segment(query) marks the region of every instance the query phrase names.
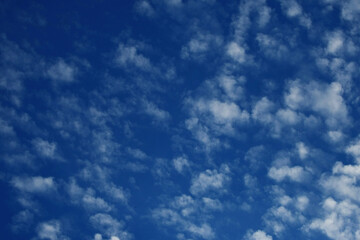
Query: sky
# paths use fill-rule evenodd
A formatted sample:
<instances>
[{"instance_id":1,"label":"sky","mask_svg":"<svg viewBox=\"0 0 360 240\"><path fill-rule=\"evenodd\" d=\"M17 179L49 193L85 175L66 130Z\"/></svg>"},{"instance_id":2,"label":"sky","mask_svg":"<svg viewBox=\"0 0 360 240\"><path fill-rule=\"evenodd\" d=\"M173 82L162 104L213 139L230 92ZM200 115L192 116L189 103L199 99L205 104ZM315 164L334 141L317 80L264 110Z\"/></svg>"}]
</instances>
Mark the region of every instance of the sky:
<instances>
[{"instance_id":1,"label":"sky","mask_svg":"<svg viewBox=\"0 0 360 240\"><path fill-rule=\"evenodd\" d=\"M275 240L279 239L360 240L360 27L360 0L128 0L48 1L2 0L0 6L0 230L3 240L159 240Z\"/></svg>"}]
</instances>

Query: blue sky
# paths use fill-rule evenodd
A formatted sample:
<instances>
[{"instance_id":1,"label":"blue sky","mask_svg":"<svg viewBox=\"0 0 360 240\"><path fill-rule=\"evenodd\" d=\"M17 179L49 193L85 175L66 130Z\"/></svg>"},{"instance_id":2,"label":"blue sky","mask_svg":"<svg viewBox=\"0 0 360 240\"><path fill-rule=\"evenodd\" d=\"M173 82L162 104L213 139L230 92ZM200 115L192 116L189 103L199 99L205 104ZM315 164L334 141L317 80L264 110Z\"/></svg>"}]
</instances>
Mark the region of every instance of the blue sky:
<instances>
[{"instance_id":1,"label":"blue sky","mask_svg":"<svg viewBox=\"0 0 360 240\"><path fill-rule=\"evenodd\" d=\"M200 239L243 240L311 239L360 240L360 143L359 122L360 110L359 83L360 4L359 0L243 0L237 1L197 0L75 1L6 1L0 3L0 207L0 230L2 239L61 240L79 239L92 240L150 240L161 239L194 240Z\"/></svg>"}]
</instances>

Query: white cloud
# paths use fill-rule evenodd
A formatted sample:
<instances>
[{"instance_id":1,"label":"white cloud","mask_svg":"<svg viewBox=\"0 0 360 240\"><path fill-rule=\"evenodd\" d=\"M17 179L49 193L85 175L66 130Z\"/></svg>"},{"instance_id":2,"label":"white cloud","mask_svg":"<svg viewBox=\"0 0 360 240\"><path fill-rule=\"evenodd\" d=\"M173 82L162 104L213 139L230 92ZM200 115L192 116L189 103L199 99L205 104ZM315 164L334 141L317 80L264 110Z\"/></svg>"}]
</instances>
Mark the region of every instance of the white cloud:
<instances>
[{"instance_id":1,"label":"white cloud","mask_svg":"<svg viewBox=\"0 0 360 240\"><path fill-rule=\"evenodd\" d=\"M350 120L348 116L348 112L347 107L344 100L342 96L342 87L339 83L335 82L328 84L322 84L315 82L311 82L307 84L301 83L300 80L295 80L290 83L289 91L285 95L285 102L287 106L294 110L304 110L309 109L319 114L325 118L327 124L331 127L341 127L340 123L341 124L347 124Z\"/></svg>"},{"instance_id":2,"label":"white cloud","mask_svg":"<svg viewBox=\"0 0 360 240\"><path fill-rule=\"evenodd\" d=\"M112 209L110 205L103 199L99 197L92 196L91 194L85 194L82 198L82 203L84 206L86 208L90 210L99 211L109 212Z\"/></svg>"},{"instance_id":3,"label":"white cloud","mask_svg":"<svg viewBox=\"0 0 360 240\"><path fill-rule=\"evenodd\" d=\"M258 231L252 233L248 233L246 237L244 238L247 240L271 240L273 239L272 236L268 235L263 231L262 230L258 230Z\"/></svg>"},{"instance_id":4,"label":"white cloud","mask_svg":"<svg viewBox=\"0 0 360 240\"><path fill-rule=\"evenodd\" d=\"M239 107L234 103L231 103L221 102L217 100L213 100L209 102L208 101L209 107L209 111L210 111L214 118L215 122L220 123L224 123L238 121L247 121L249 117L249 114L245 111L241 111Z\"/></svg>"},{"instance_id":5,"label":"white cloud","mask_svg":"<svg viewBox=\"0 0 360 240\"><path fill-rule=\"evenodd\" d=\"M345 239L350 240L358 240L360 236L360 231L358 227L359 221L360 208L356 205L347 200L342 201L338 202L331 198L327 198L323 204L323 216L320 218L313 219L309 225L309 229L315 230L319 230L325 234L328 237L335 240L341 240Z\"/></svg>"},{"instance_id":6,"label":"white cloud","mask_svg":"<svg viewBox=\"0 0 360 240\"><path fill-rule=\"evenodd\" d=\"M227 55L229 56L235 61L239 63L244 63L246 60L246 56L245 49L237 44L236 42L232 42L228 44L227 49Z\"/></svg>"},{"instance_id":7,"label":"white cloud","mask_svg":"<svg viewBox=\"0 0 360 240\"><path fill-rule=\"evenodd\" d=\"M281 167L271 167L268 173L268 176L273 179L279 182L284 181L282 180L288 179L292 181L299 182L300 182L304 181L307 176L307 172L302 168L304 167L298 166L291 167L285 166Z\"/></svg>"},{"instance_id":8,"label":"white cloud","mask_svg":"<svg viewBox=\"0 0 360 240\"><path fill-rule=\"evenodd\" d=\"M281 2L281 6L286 15L290 18L296 18L298 19L300 24L305 27L310 28L312 24L310 17L303 13L303 9L302 8L297 1L293 0L280 0Z\"/></svg>"},{"instance_id":9,"label":"white cloud","mask_svg":"<svg viewBox=\"0 0 360 240\"><path fill-rule=\"evenodd\" d=\"M40 138L37 138L32 141L32 142L37 152L43 157L53 159L57 158L57 154L56 153L57 147L56 143L47 141Z\"/></svg>"},{"instance_id":10,"label":"white cloud","mask_svg":"<svg viewBox=\"0 0 360 240\"><path fill-rule=\"evenodd\" d=\"M230 182L231 178L229 175L230 173L228 166L224 165L220 171L219 173L217 170L207 170L201 173L196 177L192 180L192 183L190 188L190 192L194 195L200 195L208 192L209 191L216 191L220 193L224 191L224 187Z\"/></svg>"},{"instance_id":11,"label":"white cloud","mask_svg":"<svg viewBox=\"0 0 360 240\"><path fill-rule=\"evenodd\" d=\"M288 49L282 42L275 38L269 35L264 35L266 34L258 33L256 39L264 55L270 58L277 59L281 59L287 55L288 53Z\"/></svg>"},{"instance_id":12,"label":"white cloud","mask_svg":"<svg viewBox=\"0 0 360 240\"><path fill-rule=\"evenodd\" d=\"M322 0L326 3L331 4L335 4L340 6L341 12L341 17L345 20L352 22L356 22L356 20L359 20L360 14L360 5L359 1L355 0L346 0L342 1L336 0Z\"/></svg>"},{"instance_id":13,"label":"white cloud","mask_svg":"<svg viewBox=\"0 0 360 240\"><path fill-rule=\"evenodd\" d=\"M245 78L243 77L236 77L229 75L222 75L218 77L219 83L222 88L226 94L226 96L232 100L238 100L244 97L244 92L245 92L242 86L242 85L245 81Z\"/></svg>"},{"instance_id":14,"label":"white cloud","mask_svg":"<svg viewBox=\"0 0 360 240\"><path fill-rule=\"evenodd\" d=\"M343 163L341 162L336 162L332 170L334 174L342 174L350 176L359 177L360 177L360 165L343 165Z\"/></svg>"},{"instance_id":15,"label":"white cloud","mask_svg":"<svg viewBox=\"0 0 360 240\"><path fill-rule=\"evenodd\" d=\"M124 224L116 219L107 214L102 213L98 213L90 217L90 221L96 230L97 229L102 232L106 235L112 238L116 237L120 239L126 240L131 238L131 235L127 232L123 230L124 226Z\"/></svg>"},{"instance_id":16,"label":"white cloud","mask_svg":"<svg viewBox=\"0 0 360 240\"><path fill-rule=\"evenodd\" d=\"M331 175L333 176L324 177L321 179L320 184L326 192L330 192L335 194L340 197L354 200L355 201L360 201L360 187L357 186L357 182L356 178L352 176L342 175ZM345 169L342 169L335 165L335 169L333 170L348 173L350 172L350 169L353 171L356 169L349 168L349 167Z\"/></svg>"},{"instance_id":17,"label":"white cloud","mask_svg":"<svg viewBox=\"0 0 360 240\"><path fill-rule=\"evenodd\" d=\"M135 5L135 10L140 14L149 17L153 16L155 13L155 11L149 2L145 0L141 0L143 1L138 1Z\"/></svg>"},{"instance_id":18,"label":"white cloud","mask_svg":"<svg viewBox=\"0 0 360 240\"><path fill-rule=\"evenodd\" d=\"M170 114L166 111L161 109L153 103L147 101L145 102L144 103L144 108L145 113L153 117L157 120L162 121L166 121L170 118Z\"/></svg>"},{"instance_id":19,"label":"white cloud","mask_svg":"<svg viewBox=\"0 0 360 240\"><path fill-rule=\"evenodd\" d=\"M60 59L56 63L49 67L49 68L47 71L47 75L52 79L56 81L67 82L73 82L77 73L77 69L73 66L67 63L62 59Z\"/></svg>"},{"instance_id":20,"label":"white cloud","mask_svg":"<svg viewBox=\"0 0 360 240\"><path fill-rule=\"evenodd\" d=\"M174 210L167 208L159 208L155 209L152 213L152 217L156 220L160 221L161 224L175 227L177 231L184 232L180 234L184 235L183 233L187 233L194 237L199 237L205 239L211 239L215 237L215 234L212 229L210 225L206 223L203 223L199 225L192 222L193 218L190 218L191 214L196 214L193 216L199 216L200 213L194 209L196 204L194 200L189 196L183 195L176 198L175 202L171 204L175 207L175 208L179 210L181 214L179 214Z\"/></svg>"},{"instance_id":21,"label":"white cloud","mask_svg":"<svg viewBox=\"0 0 360 240\"><path fill-rule=\"evenodd\" d=\"M139 159L143 159L141 160L148 158L147 154L142 151L143 150L137 149L136 149L128 147L127 150L128 153L133 157Z\"/></svg>"},{"instance_id":22,"label":"white cloud","mask_svg":"<svg viewBox=\"0 0 360 240\"><path fill-rule=\"evenodd\" d=\"M201 226L197 226L192 224L188 226L187 230L197 236L201 237L205 239L210 239L214 238L215 235L211 227L207 224L202 224Z\"/></svg>"},{"instance_id":23,"label":"white cloud","mask_svg":"<svg viewBox=\"0 0 360 240\"><path fill-rule=\"evenodd\" d=\"M360 140L358 140L354 142L349 146L345 149L346 153L352 155L359 164L360 162Z\"/></svg>"},{"instance_id":24,"label":"white cloud","mask_svg":"<svg viewBox=\"0 0 360 240\"><path fill-rule=\"evenodd\" d=\"M143 56L142 54L138 53L139 52L139 48L137 46L133 45L126 45L122 43L120 43L117 50L115 60L116 63L123 67L134 66L144 71L151 71L153 67L149 59Z\"/></svg>"},{"instance_id":25,"label":"white cloud","mask_svg":"<svg viewBox=\"0 0 360 240\"><path fill-rule=\"evenodd\" d=\"M332 142L338 142L342 140L344 136L344 134L340 131L329 131L327 135L328 135L328 136Z\"/></svg>"},{"instance_id":26,"label":"white cloud","mask_svg":"<svg viewBox=\"0 0 360 240\"><path fill-rule=\"evenodd\" d=\"M276 118L283 123L289 125L294 125L300 122L301 118L296 112L290 109L279 109L276 114Z\"/></svg>"},{"instance_id":27,"label":"white cloud","mask_svg":"<svg viewBox=\"0 0 360 240\"><path fill-rule=\"evenodd\" d=\"M11 184L16 188L23 192L36 193L44 193L55 190L56 186L55 182L52 177L44 178L40 176L35 176L37 177L13 177L11 181Z\"/></svg>"},{"instance_id":28,"label":"white cloud","mask_svg":"<svg viewBox=\"0 0 360 240\"><path fill-rule=\"evenodd\" d=\"M252 113L252 118L263 123L270 123L273 121L273 117L272 112L274 110L275 106L276 105L267 98L268 97L263 97L257 102L253 108Z\"/></svg>"},{"instance_id":29,"label":"white cloud","mask_svg":"<svg viewBox=\"0 0 360 240\"><path fill-rule=\"evenodd\" d=\"M63 235L61 230L61 226L60 222L56 220L51 220L53 221L44 222L39 224L37 228L37 232L39 239L58 240L69 240L69 238Z\"/></svg>"},{"instance_id":30,"label":"white cloud","mask_svg":"<svg viewBox=\"0 0 360 240\"><path fill-rule=\"evenodd\" d=\"M174 168L180 173L182 173L184 169L190 166L188 159L184 157L176 157L178 158L174 158L173 161Z\"/></svg>"},{"instance_id":31,"label":"white cloud","mask_svg":"<svg viewBox=\"0 0 360 240\"><path fill-rule=\"evenodd\" d=\"M94 240L102 240L103 239L101 234L98 233L94 235Z\"/></svg>"},{"instance_id":32,"label":"white cloud","mask_svg":"<svg viewBox=\"0 0 360 240\"><path fill-rule=\"evenodd\" d=\"M191 39L181 50L181 57L185 59L193 59L202 60L206 53L215 49L220 48L218 47L222 44L222 40L221 37L215 35L209 34L198 34L198 35Z\"/></svg>"},{"instance_id":33,"label":"white cloud","mask_svg":"<svg viewBox=\"0 0 360 240\"><path fill-rule=\"evenodd\" d=\"M307 196L303 195L302 196L298 196L296 199L296 203L295 204L296 208L300 211L303 211L308 207L309 203L309 198Z\"/></svg>"},{"instance_id":34,"label":"white cloud","mask_svg":"<svg viewBox=\"0 0 360 240\"><path fill-rule=\"evenodd\" d=\"M207 197L203 197L202 199L205 206L205 208L213 210L221 210L223 207L222 203L217 199L212 199Z\"/></svg>"},{"instance_id":35,"label":"white cloud","mask_svg":"<svg viewBox=\"0 0 360 240\"><path fill-rule=\"evenodd\" d=\"M300 158L303 159L304 159L308 156L309 152L309 150L307 146L302 142L298 142L296 145L297 150Z\"/></svg>"}]
</instances>

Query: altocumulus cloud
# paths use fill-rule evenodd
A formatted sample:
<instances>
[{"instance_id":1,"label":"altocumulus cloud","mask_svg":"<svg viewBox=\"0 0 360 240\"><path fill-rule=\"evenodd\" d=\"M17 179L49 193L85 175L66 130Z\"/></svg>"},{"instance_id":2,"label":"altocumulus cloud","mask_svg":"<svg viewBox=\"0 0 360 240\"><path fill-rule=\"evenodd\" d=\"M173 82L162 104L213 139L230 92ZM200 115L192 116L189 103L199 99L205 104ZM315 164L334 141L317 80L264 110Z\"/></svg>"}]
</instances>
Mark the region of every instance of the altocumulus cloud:
<instances>
[{"instance_id":1,"label":"altocumulus cloud","mask_svg":"<svg viewBox=\"0 0 360 240\"><path fill-rule=\"evenodd\" d=\"M360 240L360 132L360 81L360 4L358 0L245 0L227 1L205 0L142 0L113 2L90 0L85 4L64 0L60 8L50 1L4 1L0 5L0 156L0 222L1 239L68 240L72 239L109 240L174 239L183 240L241 239L245 240L304 239Z\"/></svg>"}]
</instances>

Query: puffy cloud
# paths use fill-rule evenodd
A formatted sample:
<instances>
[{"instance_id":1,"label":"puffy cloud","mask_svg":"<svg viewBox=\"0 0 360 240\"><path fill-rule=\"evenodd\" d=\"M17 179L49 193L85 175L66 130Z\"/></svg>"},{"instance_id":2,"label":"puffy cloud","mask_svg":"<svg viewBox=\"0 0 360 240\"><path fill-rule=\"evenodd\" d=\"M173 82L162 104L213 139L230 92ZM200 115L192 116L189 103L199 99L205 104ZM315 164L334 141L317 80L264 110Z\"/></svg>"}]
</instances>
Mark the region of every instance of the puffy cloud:
<instances>
[{"instance_id":1,"label":"puffy cloud","mask_svg":"<svg viewBox=\"0 0 360 240\"><path fill-rule=\"evenodd\" d=\"M187 233L191 235L191 236L200 237L204 239L211 239L215 237L215 234L212 229L211 226L206 223L203 223L199 225L193 223L191 219L188 218L190 213L197 214L194 216L198 216L199 212L193 212L196 210L189 208L195 204L194 200L189 196L183 195L178 197L173 204L173 206L181 211L181 215L174 210L167 208L159 208L155 209L152 213L153 218L158 221L163 225L174 226L178 231Z\"/></svg>"},{"instance_id":2,"label":"puffy cloud","mask_svg":"<svg viewBox=\"0 0 360 240\"><path fill-rule=\"evenodd\" d=\"M208 34L198 34L198 35L191 39L181 50L181 57L185 59L192 59L203 60L204 57L208 52L218 48L222 43L222 38L216 35Z\"/></svg>"},{"instance_id":3,"label":"puffy cloud","mask_svg":"<svg viewBox=\"0 0 360 240\"><path fill-rule=\"evenodd\" d=\"M348 112L347 107L344 100L342 96L342 87L339 83L335 82L328 84L322 84L315 82L311 82L307 84L301 83L299 79L294 81L290 82L289 91L285 95L285 102L290 109L299 110L305 110L309 109L319 114L325 118L327 124L331 127L341 127L340 123L341 124L347 124L350 120L348 116Z\"/></svg>"},{"instance_id":4,"label":"puffy cloud","mask_svg":"<svg viewBox=\"0 0 360 240\"><path fill-rule=\"evenodd\" d=\"M220 172L216 170L207 170L203 172L202 172L196 177L192 180L192 183L190 188L190 192L195 195L200 195L208 192L209 191L216 191L220 192L224 191L224 187L230 182L231 178L229 175L230 171L227 165L225 165L221 168Z\"/></svg>"},{"instance_id":5,"label":"puffy cloud","mask_svg":"<svg viewBox=\"0 0 360 240\"><path fill-rule=\"evenodd\" d=\"M53 159L58 158L56 153L57 147L56 143L47 141L40 138L37 138L32 141L32 142L37 152L43 157Z\"/></svg>"},{"instance_id":6,"label":"puffy cloud","mask_svg":"<svg viewBox=\"0 0 360 240\"><path fill-rule=\"evenodd\" d=\"M305 159L308 155L309 154L309 150L307 146L302 142L300 142L296 144L296 146L299 156L301 159Z\"/></svg>"},{"instance_id":7,"label":"puffy cloud","mask_svg":"<svg viewBox=\"0 0 360 240\"><path fill-rule=\"evenodd\" d=\"M235 61L239 63L244 63L246 60L246 56L245 49L237 44L236 42L232 42L228 44L227 49L227 55L229 56Z\"/></svg>"},{"instance_id":8,"label":"puffy cloud","mask_svg":"<svg viewBox=\"0 0 360 240\"><path fill-rule=\"evenodd\" d=\"M154 9L148 1L144 0L140 1L138 1L135 5L135 9L139 14L144 15L148 17L150 17L154 15L155 14L155 10Z\"/></svg>"},{"instance_id":9,"label":"puffy cloud","mask_svg":"<svg viewBox=\"0 0 360 240\"><path fill-rule=\"evenodd\" d=\"M221 210L223 207L222 203L217 199L207 198L209 197L203 197L202 199L204 204L207 209L216 210Z\"/></svg>"},{"instance_id":10,"label":"puffy cloud","mask_svg":"<svg viewBox=\"0 0 360 240\"><path fill-rule=\"evenodd\" d=\"M59 59L57 62L48 68L47 73L48 77L56 81L65 82L73 82L75 79L77 72L77 68L67 63L62 59Z\"/></svg>"},{"instance_id":11,"label":"puffy cloud","mask_svg":"<svg viewBox=\"0 0 360 240\"><path fill-rule=\"evenodd\" d=\"M142 54L138 53L139 52L139 48L135 45L126 45L122 43L120 43L117 50L116 54L115 61L117 64L123 67L133 66L138 68L144 71L151 71L153 67L149 59L143 56Z\"/></svg>"},{"instance_id":12,"label":"puffy cloud","mask_svg":"<svg viewBox=\"0 0 360 240\"><path fill-rule=\"evenodd\" d=\"M188 226L187 230L197 236L201 237L205 239L210 239L214 238L215 235L211 227L207 224L202 224L201 226L197 226L192 224Z\"/></svg>"},{"instance_id":13,"label":"puffy cloud","mask_svg":"<svg viewBox=\"0 0 360 240\"><path fill-rule=\"evenodd\" d=\"M238 121L247 121L249 117L248 113L245 111L241 111L237 105L233 103L231 103L221 102L217 100L213 100L209 102L209 110L214 118L215 122L225 124L223 123Z\"/></svg>"},{"instance_id":14,"label":"puffy cloud","mask_svg":"<svg viewBox=\"0 0 360 240\"><path fill-rule=\"evenodd\" d=\"M102 232L106 235L112 238L115 237L126 240L131 238L131 235L127 232L123 230L124 226L124 224L116 219L107 214L102 213L98 213L90 217L90 221L96 230L97 229Z\"/></svg>"},{"instance_id":15,"label":"puffy cloud","mask_svg":"<svg viewBox=\"0 0 360 240\"><path fill-rule=\"evenodd\" d=\"M263 123L271 123L273 120L273 116L271 112L274 110L275 106L276 105L267 98L268 97L263 97L257 102L253 108L252 113L252 118Z\"/></svg>"},{"instance_id":16,"label":"puffy cloud","mask_svg":"<svg viewBox=\"0 0 360 240\"><path fill-rule=\"evenodd\" d=\"M102 198L93 196L89 194L87 194L83 196L82 200L82 204L84 204L85 208L96 211L103 211L108 212L112 209L110 205L103 199Z\"/></svg>"},{"instance_id":17,"label":"puffy cloud","mask_svg":"<svg viewBox=\"0 0 360 240\"><path fill-rule=\"evenodd\" d=\"M360 212L359 206L355 205L347 200L342 201L338 202L331 198L327 198L323 203L323 217L314 219L311 222L308 229L319 230L330 238L336 240L340 240L344 239L355 240L359 239L360 235L360 231L358 228L359 221L358 217Z\"/></svg>"},{"instance_id":18,"label":"puffy cloud","mask_svg":"<svg viewBox=\"0 0 360 240\"><path fill-rule=\"evenodd\" d=\"M326 3L331 4L335 4L340 6L341 12L341 17L346 20L352 22L350 21L355 21L359 19L360 13L360 3L356 0L347 0L343 1L335 0L322 0Z\"/></svg>"},{"instance_id":19,"label":"puffy cloud","mask_svg":"<svg viewBox=\"0 0 360 240\"><path fill-rule=\"evenodd\" d=\"M347 153L353 156L358 163L360 163L360 140L358 140L354 142L346 148L346 153Z\"/></svg>"},{"instance_id":20,"label":"puffy cloud","mask_svg":"<svg viewBox=\"0 0 360 240\"><path fill-rule=\"evenodd\" d=\"M231 102L223 102L216 99L208 100L200 99L194 102L193 110L201 114L205 113L206 114L210 114L215 124L223 124L227 125L236 122L246 122L249 118L249 113L245 110L242 111L235 103Z\"/></svg>"},{"instance_id":21,"label":"puffy cloud","mask_svg":"<svg viewBox=\"0 0 360 240\"><path fill-rule=\"evenodd\" d=\"M232 100L238 100L242 98L243 98L244 92L245 92L242 86L242 85L245 81L245 79L242 75L242 77L236 77L229 75L222 75L218 77L219 83L221 87L224 91L226 94L226 96Z\"/></svg>"},{"instance_id":22,"label":"puffy cloud","mask_svg":"<svg viewBox=\"0 0 360 240\"><path fill-rule=\"evenodd\" d=\"M336 162L333 168L333 173L338 174L342 174L350 176L359 177L360 177L360 165L343 165L343 163L341 162Z\"/></svg>"},{"instance_id":23,"label":"puffy cloud","mask_svg":"<svg viewBox=\"0 0 360 240\"><path fill-rule=\"evenodd\" d=\"M157 120L161 121L165 121L169 119L170 118L170 114L166 111L161 109L153 103L149 102L144 102L144 109L145 113L153 117Z\"/></svg>"},{"instance_id":24,"label":"puffy cloud","mask_svg":"<svg viewBox=\"0 0 360 240\"><path fill-rule=\"evenodd\" d=\"M324 177L321 179L320 184L323 188L325 191L334 193L339 197L351 199L355 201L360 201L360 187L357 186L357 181L355 177L344 175L331 175L333 176ZM339 169L335 167L334 171L339 171ZM350 168L347 168L348 173ZM343 172L345 172L345 169L342 169Z\"/></svg>"},{"instance_id":25,"label":"puffy cloud","mask_svg":"<svg viewBox=\"0 0 360 240\"><path fill-rule=\"evenodd\" d=\"M69 238L63 235L61 230L61 226L60 222L56 220L51 220L53 221L44 222L39 224L37 228L37 232L39 239L58 240L69 240Z\"/></svg>"},{"instance_id":26,"label":"puffy cloud","mask_svg":"<svg viewBox=\"0 0 360 240\"><path fill-rule=\"evenodd\" d=\"M335 32L328 37L327 42L328 40L327 47L327 52L331 54L335 54L336 53L342 49L344 45L344 41L345 41L343 36L341 32Z\"/></svg>"},{"instance_id":27,"label":"puffy cloud","mask_svg":"<svg viewBox=\"0 0 360 240\"><path fill-rule=\"evenodd\" d=\"M287 166L282 166L284 167L272 167L269 169L268 176L273 179L279 182L280 182L286 179L297 182L301 182L305 180L308 174L307 173L303 168L304 167L298 166L291 167Z\"/></svg>"},{"instance_id":28,"label":"puffy cloud","mask_svg":"<svg viewBox=\"0 0 360 240\"><path fill-rule=\"evenodd\" d=\"M271 240L273 239L272 236L268 235L263 231L262 230L258 230L258 231L252 233L248 233L246 237L244 238L247 240Z\"/></svg>"},{"instance_id":29,"label":"puffy cloud","mask_svg":"<svg viewBox=\"0 0 360 240\"><path fill-rule=\"evenodd\" d=\"M184 169L190 166L188 159L184 157L176 157L178 158L174 158L173 161L174 168L180 173L182 173Z\"/></svg>"},{"instance_id":30,"label":"puffy cloud","mask_svg":"<svg viewBox=\"0 0 360 240\"><path fill-rule=\"evenodd\" d=\"M141 149L136 149L128 147L127 150L128 153L133 157L139 159L144 159L148 158L147 154L140 150Z\"/></svg>"},{"instance_id":31,"label":"puffy cloud","mask_svg":"<svg viewBox=\"0 0 360 240\"><path fill-rule=\"evenodd\" d=\"M297 1L293 0L280 0L282 8L286 15L290 18L296 18L298 19L300 24L305 27L310 28L312 24L310 17L303 13L303 9L302 8Z\"/></svg>"},{"instance_id":32,"label":"puffy cloud","mask_svg":"<svg viewBox=\"0 0 360 240\"><path fill-rule=\"evenodd\" d=\"M287 55L288 53L288 49L285 44L284 44L280 41L272 36L259 33L256 38L257 41L261 49L265 56L270 58L277 59L281 59Z\"/></svg>"},{"instance_id":33,"label":"puffy cloud","mask_svg":"<svg viewBox=\"0 0 360 240\"><path fill-rule=\"evenodd\" d=\"M35 176L37 177L13 177L11 181L11 184L16 188L23 192L36 193L44 193L55 190L56 186L55 182L52 177L48 177L46 178L39 176Z\"/></svg>"},{"instance_id":34,"label":"puffy cloud","mask_svg":"<svg viewBox=\"0 0 360 240\"><path fill-rule=\"evenodd\" d=\"M338 142L342 140L344 136L344 134L340 131L329 131L327 134L330 140L330 141L334 142Z\"/></svg>"}]
</instances>

